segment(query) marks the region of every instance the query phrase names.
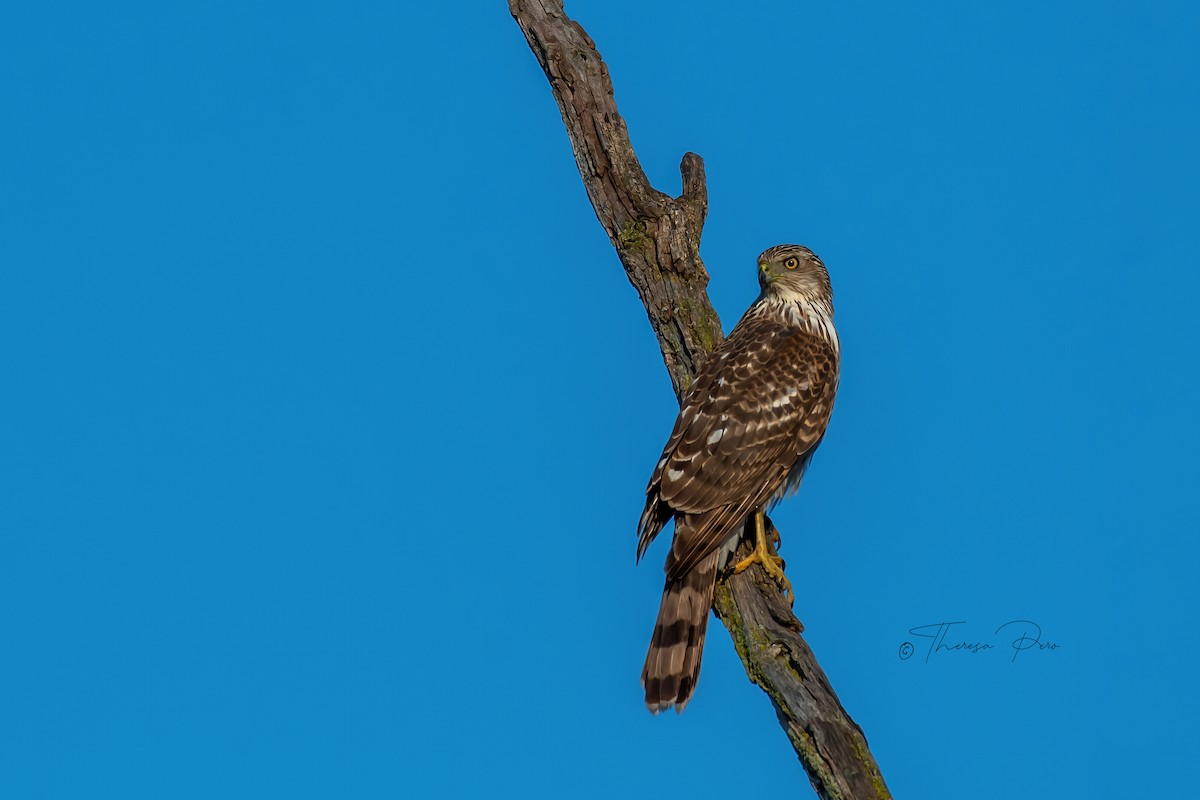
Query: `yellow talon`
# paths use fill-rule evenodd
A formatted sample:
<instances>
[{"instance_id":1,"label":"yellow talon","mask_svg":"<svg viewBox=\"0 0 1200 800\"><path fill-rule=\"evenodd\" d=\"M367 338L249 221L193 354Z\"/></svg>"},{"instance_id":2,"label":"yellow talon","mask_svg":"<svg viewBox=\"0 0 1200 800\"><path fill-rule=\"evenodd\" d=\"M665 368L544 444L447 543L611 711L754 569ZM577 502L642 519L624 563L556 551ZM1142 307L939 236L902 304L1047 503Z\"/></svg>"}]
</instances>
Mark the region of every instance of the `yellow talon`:
<instances>
[{"instance_id":1,"label":"yellow talon","mask_svg":"<svg viewBox=\"0 0 1200 800\"><path fill-rule=\"evenodd\" d=\"M771 550L769 539L779 542L779 534L772 524L769 536L765 528L765 516L760 509L755 515L756 543L755 548L751 555L736 564L732 570L736 573L740 573L755 563L759 563L770 577L784 590L788 605L794 604L794 595L791 584L785 575L783 570L784 560Z\"/></svg>"}]
</instances>

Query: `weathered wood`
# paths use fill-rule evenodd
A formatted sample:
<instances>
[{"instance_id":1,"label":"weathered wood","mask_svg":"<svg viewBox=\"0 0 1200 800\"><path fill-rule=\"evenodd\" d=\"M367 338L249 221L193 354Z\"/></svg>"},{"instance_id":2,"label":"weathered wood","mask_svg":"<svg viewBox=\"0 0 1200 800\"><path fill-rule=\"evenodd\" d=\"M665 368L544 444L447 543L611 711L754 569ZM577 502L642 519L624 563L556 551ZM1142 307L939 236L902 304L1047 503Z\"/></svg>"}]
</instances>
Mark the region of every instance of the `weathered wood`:
<instances>
[{"instance_id":1,"label":"weathered wood","mask_svg":"<svg viewBox=\"0 0 1200 800\"><path fill-rule=\"evenodd\" d=\"M652 188L636 156L624 121L618 112L607 68L585 30L565 14L561 0L509 0L509 7L547 77L569 135L577 165L593 207L645 307L678 398L694 377L696 368L723 337L720 321L706 294L708 275L699 254L700 237L708 209L703 160L690 152L681 160L682 194L676 198ZM731 634L750 679L765 690L818 795L824 798L890 798L861 730L848 716L800 633L803 629L775 583L757 566L737 575L727 575L719 582L713 608Z\"/></svg>"},{"instance_id":2,"label":"weathered wood","mask_svg":"<svg viewBox=\"0 0 1200 800\"><path fill-rule=\"evenodd\" d=\"M684 193L676 199L652 188L635 154L623 118L618 113L607 68L586 31L564 14L561 2L514 2L509 6L549 80L565 124L587 194L647 312L661 348L677 397L695 376L696 359L710 351L723 337L720 321L705 293L708 276L699 254L700 233L707 211L707 193L702 159L693 154L686 154L680 167L684 178Z\"/></svg>"}]
</instances>

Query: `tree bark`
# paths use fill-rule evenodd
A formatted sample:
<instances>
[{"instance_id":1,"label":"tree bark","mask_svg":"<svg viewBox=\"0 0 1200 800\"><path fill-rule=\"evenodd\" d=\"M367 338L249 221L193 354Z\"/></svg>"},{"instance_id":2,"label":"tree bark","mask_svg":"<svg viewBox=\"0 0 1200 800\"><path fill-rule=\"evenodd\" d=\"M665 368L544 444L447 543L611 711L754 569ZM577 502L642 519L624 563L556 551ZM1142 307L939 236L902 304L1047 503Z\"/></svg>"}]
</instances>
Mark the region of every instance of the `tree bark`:
<instances>
[{"instance_id":1,"label":"tree bark","mask_svg":"<svg viewBox=\"0 0 1200 800\"><path fill-rule=\"evenodd\" d=\"M652 188L636 156L624 121L617 109L608 71L587 32L565 14L561 0L509 0L510 9L547 77L567 130L581 177L598 218L645 307L678 399L694 378L697 366L723 338L720 321L706 294L708 275L698 252L707 209L707 193L703 161L697 154L686 153L681 161L682 194L676 198ZM823 798L890 798L889 793L860 728L848 716L801 634L803 628L776 585L758 565L742 573L724 575L718 583L713 609L729 631L750 678L766 692L818 795Z\"/></svg>"}]
</instances>

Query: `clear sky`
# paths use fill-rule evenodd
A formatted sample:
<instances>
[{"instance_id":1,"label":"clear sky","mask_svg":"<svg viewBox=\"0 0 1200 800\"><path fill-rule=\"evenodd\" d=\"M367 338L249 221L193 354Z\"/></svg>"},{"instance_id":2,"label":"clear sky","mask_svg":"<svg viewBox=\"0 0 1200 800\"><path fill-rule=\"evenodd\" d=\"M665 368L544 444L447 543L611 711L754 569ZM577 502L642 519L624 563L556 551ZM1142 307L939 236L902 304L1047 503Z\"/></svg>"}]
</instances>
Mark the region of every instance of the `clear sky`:
<instances>
[{"instance_id":1,"label":"clear sky","mask_svg":"<svg viewBox=\"0 0 1200 800\"><path fill-rule=\"evenodd\" d=\"M503 2L432 3L6 3L0 23L0 795L16 798L807 796L807 783L764 694L749 684L721 626L713 625L697 695L684 714L650 717L637 679L659 599L665 538L634 568L635 528L646 480L674 419L674 398L643 311L587 201L549 88ZM899 798L1184 796L1194 790L1198 500L1197 233L1200 211L1200 13L1189 3L758 3L569 1L606 58L643 167L660 190L678 193L677 162L690 149L707 159L711 211L702 246L714 303L728 329L755 296L754 255L780 241L810 245L831 270L844 354L838 408L801 493L775 513L808 639ZM1012 652L1013 620L1036 622L1049 648ZM935 651L914 628L953 621L945 642L993 647Z\"/></svg>"}]
</instances>

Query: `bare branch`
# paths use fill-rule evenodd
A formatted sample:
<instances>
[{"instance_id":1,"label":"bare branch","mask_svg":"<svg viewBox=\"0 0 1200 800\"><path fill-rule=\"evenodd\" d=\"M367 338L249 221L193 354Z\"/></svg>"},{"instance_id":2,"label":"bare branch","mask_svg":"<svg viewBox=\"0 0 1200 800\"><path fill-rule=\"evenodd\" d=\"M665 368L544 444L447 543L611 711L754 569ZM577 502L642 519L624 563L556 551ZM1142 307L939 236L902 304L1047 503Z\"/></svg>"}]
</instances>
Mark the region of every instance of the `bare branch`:
<instances>
[{"instance_id":1,"label":"bare branch","mask_svg":"<svg viewBox=\"0 0 1200 800\"><path fill-rule=\"evenodd\" d=\"M564 13L561 0L508 0L511 11L548 78L568 132L580 174L594 208L645 307L678 398L694 377L697 366L723 338L720 322L705 292L708 276L698 251L707 209L707 193L703 160L690 152L681 160L682 192L675 199L651 187L636 157L623 119L618 112L608 71L588 34ZM846 713L801 634L803 629L773 581L757 566L740 574L724 576L718 585L713 607L731 634L749 676L768 696L818 795L823 798L889 798L889 794L860 729Z\"/></svg>"},{"instance_id":2,"label":"bare branch","mask_svg":"<svg viewBox=\"0 0 1200 800\"><path fill-rule=\"evenodd\" d=\"M511 1L510 8L549 80L565 124L583 182L596 213L641 298L657 336L677 397L694 377L697 357L701 358L723 339L720 321L705 294L708 276L699 255L700 234L708 206L702 160L693 154L686 155L680 168L684 178L684 193L678 201L652 188L635 154L623 118L618 113L608 72L590 37L563 12L562 3Z\"/></svg>"}]
</instances>

